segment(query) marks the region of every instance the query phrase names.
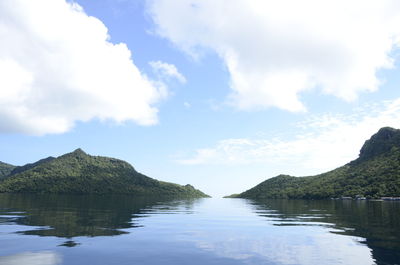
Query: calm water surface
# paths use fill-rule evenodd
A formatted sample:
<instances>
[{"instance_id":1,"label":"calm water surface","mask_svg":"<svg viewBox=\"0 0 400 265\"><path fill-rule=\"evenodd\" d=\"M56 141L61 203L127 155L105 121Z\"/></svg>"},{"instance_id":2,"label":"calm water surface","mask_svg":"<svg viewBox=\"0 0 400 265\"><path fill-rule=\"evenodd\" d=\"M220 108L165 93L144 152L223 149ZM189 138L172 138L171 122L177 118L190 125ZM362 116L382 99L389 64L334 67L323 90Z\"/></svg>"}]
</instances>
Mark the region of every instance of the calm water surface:
<instances>
[{"instance_id":1,"label":"calm water surface","mask_svg":"<svg viewBox=\"0 0 400 265\"><path fill-rule=\"evenodd\" d=\"M54 196L16 195L0 194L0 265L32 264L37 265L74 264L97 264L101 265L122 264L158 265L201 264L314 264L318 265L333 264L367 265L372 264L400 264L400 203L396 202L275 200L260 202L238 199L169 200L136 198L119 196L102 197L90 196Z\"/></svg>"}]
</instances>

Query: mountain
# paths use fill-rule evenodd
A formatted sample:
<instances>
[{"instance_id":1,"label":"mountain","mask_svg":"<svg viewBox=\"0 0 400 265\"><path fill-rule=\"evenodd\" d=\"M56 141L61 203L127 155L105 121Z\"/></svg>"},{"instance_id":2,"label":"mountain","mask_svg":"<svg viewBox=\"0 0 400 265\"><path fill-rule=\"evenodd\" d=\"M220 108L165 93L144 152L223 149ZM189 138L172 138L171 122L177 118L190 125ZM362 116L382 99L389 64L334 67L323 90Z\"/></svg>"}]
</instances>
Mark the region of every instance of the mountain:
<instances>
[{"instance_id":1,"label":"mountain","mask_svg":"<svg viewBox=\"0 0 400 265\"><path fill-rule=\"evenodd\" d=\"M226 197L233 197L259 199L278 198L309 199L317 199L345 197L354 197L358 196L370 198L391 197L400 197L400 130L387 127L382 128L368 140L364 144L361 148L359 157L355 160L343 166L323 174L305 177L296 177L285 175L280 175L269 179L242 193L233 195Z\"/></svg>"},{"instance_id":2,"label":"mountain","mask_svg":"<svg viewBox=\"0 0 400 265\"><path fill-rule=\"evenodd\" d=\"M186 197L207 197L209 196L189 185L180 185L156 180L146 176L138 172L128 163L119 159L88 155L82 149L78 149L70 153L68 153L56 158L50 157L31 164L20 167L16 167L6 176L0 181L0 192L19 193L61 193L84 194L122 194L145 195L173 196Z\"/></svg>"},{"instance_id":3,"label":"mountain","mask_svg":"<svg viewBox=\"0 0 400 265\"><path fill-rule=\"evenodd\" d=\"M4 163L0 161L0 179L1 179L6 176L10 174L10 173L17 167L6 163Z\"/></svg>"}]
</instances>

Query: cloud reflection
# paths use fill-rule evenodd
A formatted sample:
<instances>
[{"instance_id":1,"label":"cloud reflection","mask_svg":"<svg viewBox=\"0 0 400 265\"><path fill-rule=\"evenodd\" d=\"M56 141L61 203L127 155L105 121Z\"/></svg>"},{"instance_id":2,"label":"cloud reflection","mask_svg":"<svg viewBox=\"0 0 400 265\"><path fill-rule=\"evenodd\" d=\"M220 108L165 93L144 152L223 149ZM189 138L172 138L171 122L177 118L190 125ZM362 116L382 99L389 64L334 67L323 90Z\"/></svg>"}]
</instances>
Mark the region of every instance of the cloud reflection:
<instances>
[{"instance_id":1,"label":"cloud reflection","mask_svg":"<svg viewBox=\"0 0 400 265\"><path fill-rule=\"evenodd\" d=\"M54 252L50 251L45 251L41 252L26 252L8 256L0 257L0 265L20 265L24 264L35 265L54 265L61 264L62 259L60 255Z\"/></svg>"},{"instance_id":2,"label":"cloud reflection","mask_svg":"<svg viewBox=\"0 0 400 265\"><path fill-rule=\"evenodd\" d=\"M307 265L318 264L322 265L345 264L366 265L374 263L370 249L364 245L360 243L360 239L355 237L346 237L328 233L322 228L311 227L307 232L307 228L301 229L296 228L283 231L279 229L273 228L269 229L263 233L253 234L253 233L238 235L237 232L222 231L211 234L197 234L198 240L196 243L197 247L212 252L218 256L232 259L239 260L246 264L258 264L261 262L269 264L300 264Z\"/></svg>"}]
</instances>

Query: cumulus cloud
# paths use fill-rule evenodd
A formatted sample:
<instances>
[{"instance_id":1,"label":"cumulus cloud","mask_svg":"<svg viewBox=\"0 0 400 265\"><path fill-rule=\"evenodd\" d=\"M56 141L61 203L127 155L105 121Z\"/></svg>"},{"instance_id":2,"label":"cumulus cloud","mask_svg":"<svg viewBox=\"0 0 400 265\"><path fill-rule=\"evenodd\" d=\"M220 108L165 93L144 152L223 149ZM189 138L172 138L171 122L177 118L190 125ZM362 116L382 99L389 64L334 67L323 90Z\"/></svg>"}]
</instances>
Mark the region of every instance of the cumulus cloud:
<instances>
[{"instance_id":1,"label":"cumulus cloud","mask_svg":"<svg viewBox=\"0 0 400 265\"><path fill-rule=\"evenodd\" d=\"M146 77L133 63L130 51L124 43L112 44L106 27L99 19L87 15L79 5L61 0L2 0L0 6L0 132L18 132L32 134L62 133L69 130L76 121L87 121L92 119L109 120L116 122L133 121L142 125L149 125L157 122L157 109L153 106L166 95L165 86L159 85Z\"/></svg>"},{"instance_id":2,"label":"cumulus cloud","mask_svg":"<svg viewBox=\"0 0 400 265\"><path fill-rule=\"evenodd\" d=\"M165 79L174 78L178 80L178 81L182 83L186 83L186 79L178 70L175 65L167 63L160 61L153 61L149 62L150 65L156 73L161 79Z\"/></svg>"},{"instance_id":3,"label":"cumulus cloud","mask_svg":"<svg viewBox=\"0 0 400 265\"><path fill-rule=\"evenodd\" d=\"M359 151L365 140L378 131L381 127L390 126L400 129L400 99L377 104L364 106L356 111L351 115L327 114L315 116L295 125L290 131L299 132L287 139L280 137L269 139L252 139L248 138L236 139L227 139L217 142L215 146L196 150L192 157L180 159L178 163L189 165L219 164L230 165L247 165L266 164L273 168L286 168L290 170L294 169L297 174L308 175L333 169L357 158Z\"/></svg>"},{"instance_id":4,"label":"cumulus cloud","mask_svg":"<svg viewBox=\"0 0 400 265\"><path fill-rule=\"evenodd\" d=\"M377 90L380 83L376 73L379 69L393 67L394 59L390 56L393 50L400 46L400 2L396 0L361 0L347 1L343 0L329 1L307 0L303 1L287 0L279 1L265 0L147 0L148 11L155 24L154 32L168 39L184 51L196 57L200 56L205 49L215 51L224 62L230 74L232 92L228 98L239 109L258 109L272 106L291 111L304 111L306 108L298 97L301 92L309 90L321 91L349 101L356 99L359 93Z\"/></svg>"}]
</instances>

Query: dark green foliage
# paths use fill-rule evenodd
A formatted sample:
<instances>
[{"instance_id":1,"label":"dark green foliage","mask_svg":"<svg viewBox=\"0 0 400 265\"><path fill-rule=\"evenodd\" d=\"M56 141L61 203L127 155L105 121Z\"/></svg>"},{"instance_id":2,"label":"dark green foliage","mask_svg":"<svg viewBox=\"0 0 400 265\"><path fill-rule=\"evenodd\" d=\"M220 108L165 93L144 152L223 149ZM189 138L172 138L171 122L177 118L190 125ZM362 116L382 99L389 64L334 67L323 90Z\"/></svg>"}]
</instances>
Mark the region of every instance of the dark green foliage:
<instances>
[{"instance_id":1,"label":"dark green foliage","mask_svg":"<svg viewBox=\"0 0 400 265\"><path fill-rule=\"evenodd\" d=\"M30 163L23 166L19 166L14 168L10 173L9 176L14 175L21 172L28 170L35 167L39 165L50 161L56 158L52 157L48 157L43 159L42 159L34 163Z\"/></svg>"},{"instance_id":2,"label":"dark green foliage","mask_svg":"<svg viewBox=\"0 0 400 265\"><path fill-rule=\"evenodd\" d=\"M0 179L1 179L6 176L10 174L10 173L17 167L6 163L4 163L0 161Z\"/></svg>"},{"instance_id":3,"label":"dark green foliage","mask_svg":"<svg viewBox=\"0 0 400 265\"><path fill-rule=\"evenodd\" d=\"M360 152L360 157L346 165L326 173L314 176L304 177L295 177L282 175L266 180L253 188L233 197L264 199L265 198L321 199L335 197L354 197L358 195L369 198L392 197L396 197L400 196L400 130L389 128L383 128L370 139L366 141Z\"/></svg>"},{"instance_id":4,"label":"dark green foliage","mask_svg":"<svg viewBox=\"0 0 400 265\"><path fill-rule=\"evenodd\" d=\"M64 155L54 159L50 159L42 160L25 167L26 170L16 173L5 178L0 184L0 192L23 193L52 193L87 194L123 194L146 195L155 195L189 197L206 197L207 195L189 185L183 186L171 183L163 182L150 178L136 171L131 165L124 161L112 158L88 155L79 148L73 152Z\"/></svg>"}]
</instances>

